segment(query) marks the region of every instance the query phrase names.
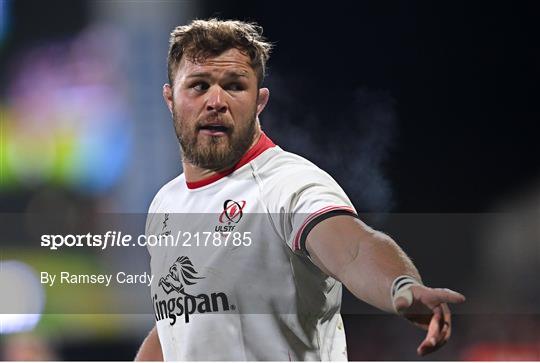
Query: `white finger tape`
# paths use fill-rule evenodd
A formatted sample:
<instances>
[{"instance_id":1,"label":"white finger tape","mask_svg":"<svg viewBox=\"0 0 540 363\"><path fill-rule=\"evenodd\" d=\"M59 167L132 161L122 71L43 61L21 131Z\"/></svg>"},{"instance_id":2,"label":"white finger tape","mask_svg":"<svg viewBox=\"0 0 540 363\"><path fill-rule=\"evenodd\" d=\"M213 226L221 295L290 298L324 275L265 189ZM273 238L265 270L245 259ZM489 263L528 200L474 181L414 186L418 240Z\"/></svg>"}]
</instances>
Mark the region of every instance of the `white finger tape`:
<instances>
[{"instance_id":1,"label":"white finger tape","mask_svg":"<svg viewBox=\"0 0 540 363\"><path fill-rule=\"evenodd\" d=\"M406 275L399 276L393 281L391 289L391 299L395 310L397 311L396 306L396 302L398 298L403 298L407 301L407 305L410 306L413 301L413 296L412 292L410 288L415 285L421 285L417 280L410 276Z\"/></svg>"}]
</instances>

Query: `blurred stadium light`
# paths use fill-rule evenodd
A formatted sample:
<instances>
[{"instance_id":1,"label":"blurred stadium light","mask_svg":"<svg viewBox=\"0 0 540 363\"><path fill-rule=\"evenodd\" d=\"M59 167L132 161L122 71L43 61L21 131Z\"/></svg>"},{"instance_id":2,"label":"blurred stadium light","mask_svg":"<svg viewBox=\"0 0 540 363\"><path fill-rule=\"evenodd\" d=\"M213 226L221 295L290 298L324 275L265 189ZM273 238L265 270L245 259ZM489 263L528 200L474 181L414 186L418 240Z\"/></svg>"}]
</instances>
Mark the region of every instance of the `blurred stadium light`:
<instances>
[{"instance_id":1,"label":"blurred stadium light","mask_svg":"<svg viewBox=\"0 0 540 363\"><path fill-rule=\"evenodd\" d=\"M41 314L45 304L45 294L37 273L28 265L19 261L11 260L0 261L0 291L2 291L1 309L0 320L0 334L7 334L16 333L33 330L40 320Z\"/></svg>"},{"instance_id":2,"label":"blurred stadium light","mask_svg":"<svg viewBox=\"0 0 540 363\"><path fill-rule=\"evenodd\" d=\"M55 41L29 49L18 59L16 71L8 88L6 109L0 125L3 131L3 144L2 163L4 176L0 184L3 189L38 186L47 182L90 194L106 192L118 179L124 170L132 142L132 124L126 100L125 82L119 61L122 50L120 38L109 28L91 28L63 42Z\"/></svg>"}]
</instances>

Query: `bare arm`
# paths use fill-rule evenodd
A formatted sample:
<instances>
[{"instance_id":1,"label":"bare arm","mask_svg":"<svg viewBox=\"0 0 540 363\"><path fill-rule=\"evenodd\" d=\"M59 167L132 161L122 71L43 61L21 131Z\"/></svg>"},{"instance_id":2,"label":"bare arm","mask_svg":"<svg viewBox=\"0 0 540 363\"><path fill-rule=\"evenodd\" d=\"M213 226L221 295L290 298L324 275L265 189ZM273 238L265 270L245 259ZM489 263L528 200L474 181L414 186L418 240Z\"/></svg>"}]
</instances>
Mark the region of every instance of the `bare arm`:
<instances>
[{"instance_id":1,"label":"bare arm","mask_svg":"<svg viewBox=\"0 0 540 363\"><path fill-rule=\"evenodd\" d=\"M408 275L421 281L418 271L407 256L389 236L374 230L361 221L350 216L336 216L323 221L314 227L308 236L306 243L306 247L314 263L324 272L340 281L358 298L382 310L389 312L394 312L389 290L394 279L401 275Z\"/></svg>"},{"instance_id":2,"label":"bare arm","mask_svg":"<svg viewBox=\"0 0 540 363\"><path fill-rule=\"evenodd\" d=\"M421 283L420 275L411 261L396 243L388 236L371 228L352 216L334 216L319 223L310 232L306 241L306 248L315 264L324 272L340 281L358 298L382 310L389 312L399 312L418 326L428 330L428 334L417 350L421 356L439 348L449 339L451 330L451 317L447 303L457 303L465 301L462 295L447 289L433 289L420 285L410 287L413 302L408 302L402 298L392 301L390 291L392 283L397 276L404 275L411 276Z\"/></svg>"},{"instance_id":3,"label":"bare arm","mask_svg":"<svg viewBox=\"0 0 540 363\"><path fill-rule=\"evenodd\" d=\"M155 325L143 342L135 358L135 361L163 361L162 350Z\"/></svg>"}]
</instances>

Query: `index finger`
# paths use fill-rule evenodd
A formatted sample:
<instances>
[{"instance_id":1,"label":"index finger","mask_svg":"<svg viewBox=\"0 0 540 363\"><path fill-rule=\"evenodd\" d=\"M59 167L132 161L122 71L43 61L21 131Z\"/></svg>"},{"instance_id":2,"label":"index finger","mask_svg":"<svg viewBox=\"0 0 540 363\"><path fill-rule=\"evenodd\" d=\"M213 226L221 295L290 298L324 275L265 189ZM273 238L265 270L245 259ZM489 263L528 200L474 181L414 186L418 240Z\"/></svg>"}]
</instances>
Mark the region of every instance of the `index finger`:
<instances>
[{"instance_id":1,"label":"index finger","mask_svg":"<svg viewBox=\"0 0 540 363\"><path fill-rule=\"evenodd\" d=\"M436 288L438 289L434 289L436 293L433 297L435 305L437 305L443 303L452 303L456 304L458 303L462 303L466 300L465 296L455 291L449 289L443 288Z\"/></svg>"}]
</instances>

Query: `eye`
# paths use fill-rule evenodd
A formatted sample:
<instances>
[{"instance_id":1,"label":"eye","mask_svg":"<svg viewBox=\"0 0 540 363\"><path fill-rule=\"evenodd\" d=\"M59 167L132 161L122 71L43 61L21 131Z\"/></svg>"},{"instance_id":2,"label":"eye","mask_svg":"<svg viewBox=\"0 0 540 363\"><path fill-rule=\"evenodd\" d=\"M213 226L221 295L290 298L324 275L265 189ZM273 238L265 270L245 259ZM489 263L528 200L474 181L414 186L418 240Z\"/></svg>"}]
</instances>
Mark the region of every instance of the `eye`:
<instances>
[{"instance_id":1,"label":"eye","mask_svg":"<svg viewBox=\"0 0 540 363\"><path fill-rule=\"evenodd\" d=\"M245 89L244 85L238 82L234 82L226 85L226 90L235 91L240 91L245 90Z\"/></svg>"},{"instance_id":2,"label":"eye","mask_svg":"<svg viewBox=\"0 0 540 363\"><path fill-rule=\"evenodd\" d=\"M199 92L203 92L209 89L209 84L201 81L202 82L197 82L193 83L190 87Z\"/></svg>"}]
</instances>

